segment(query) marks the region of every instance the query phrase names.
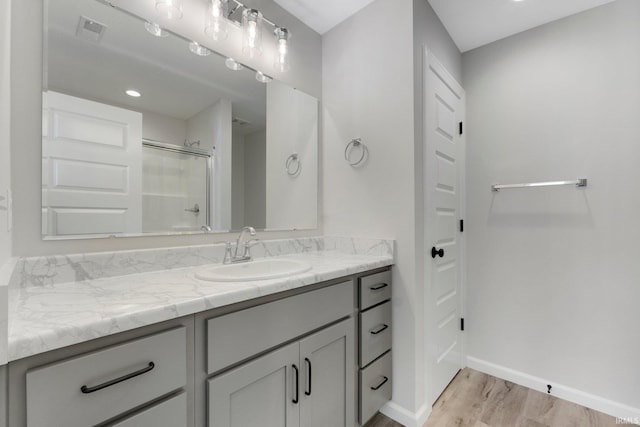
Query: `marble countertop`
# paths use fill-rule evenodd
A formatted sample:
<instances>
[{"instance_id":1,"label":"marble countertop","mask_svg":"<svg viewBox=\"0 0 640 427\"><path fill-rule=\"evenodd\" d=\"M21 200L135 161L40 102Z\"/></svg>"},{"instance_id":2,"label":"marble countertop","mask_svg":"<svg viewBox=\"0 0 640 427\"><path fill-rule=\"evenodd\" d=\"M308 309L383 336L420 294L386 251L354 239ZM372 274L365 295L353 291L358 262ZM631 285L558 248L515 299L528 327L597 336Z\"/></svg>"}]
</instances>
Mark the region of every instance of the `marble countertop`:
<instances>
[{"instance_id":1,"label":"marble countertop","mask_svg":"<svg viewBox=\"0 0 640 427\"><path fill-rule=\"evenodd\" d=\"M303 260L311 264L312 269L302 274L276 279L246 282L209 282L196 279L195 272L207 265L141 273L49 284L45 286L24 286L17 291L14 304L9 316L8 360L12 361L33 355L140 327L263 296L390 265L394 262L392 254L348 254L338 250L325 250L321 251L282 255L277 258Z\"/></svg>"}]
</instances>

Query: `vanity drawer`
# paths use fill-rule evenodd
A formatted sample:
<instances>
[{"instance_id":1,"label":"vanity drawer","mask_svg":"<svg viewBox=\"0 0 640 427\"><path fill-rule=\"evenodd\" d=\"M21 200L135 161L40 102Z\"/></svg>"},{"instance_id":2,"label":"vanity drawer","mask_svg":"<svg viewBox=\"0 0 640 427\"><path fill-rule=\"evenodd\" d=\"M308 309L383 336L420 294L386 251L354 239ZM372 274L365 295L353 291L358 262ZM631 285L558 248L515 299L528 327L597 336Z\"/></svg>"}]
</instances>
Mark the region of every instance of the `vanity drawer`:
<instances>
[{"instance_id":1,"label":"vanity drawer","mask_svg":"<svg viewBox=\"0 0 640 427\"><path fill-rule=\"evenodd\" d=\"M161 426L182 427L186 427L187 423L187 400L185 392L163 402L148 408L134 415L114 424L109 424L109 427L157 427Z\"/></svg>"},{"instance_id":2,"label":"vanity drawer","mask_svg":"<svg viewBox=\"0 0 640 427\"><path fill-rule=\"evenodd\" d=\"M359 420L361 425L364 425L370 418L374 416L377 412L385 403L391 399L392 393L392 374L391 350L382 357L374 362L366 368L360 370L359 377L360 394L359 411Z\"/></svg>"},{"instance_id":3,"label":"vanity drawer","mask_svg":"<svg viewBox=\"0 0 640 427\"><path fill-rule=\"evenodd\" d=\"M186 327L180 327L53 364L31 370L26 373L27 401L27 427L84 427L100 423L180 388L187 383L186 340Z\"/></svg>"},{"instance_id":4,"label":"vanity drawer","mask_svg":"<svg viewBox=\"0 0 640 427\"><path fill-rule=\"evenodd\" d=\"M374 305L378 304L391 298L391 278L392 280L391 270L381 272L359 278L359 306L360 310L364 310Z\"/></svg>"},{"instance_id":5,"label":"vanity drawer","mask_svg":"<svg viewBox=\"0 0 640 427\"><path fill-rule=\"evenodd\" d=\"M335 321L352 315L355 307L353 281L349 280L341 283L243 310L207 320L207 373L212 374L232 365L236 364L283 343Z\"/></svg>"},{"instance_id":6,"label":"vanity drawer","mask_svg":"<svg viewBox=\"0 0 640 427\"><path fill-rule=\"evenodd\" d=\"M359 364L361 368L366 366L386 351L390 349L392 344L391 327L391 301L387 302L361 313L360 312L359 356Z\"/></svg>"}]
</instances>

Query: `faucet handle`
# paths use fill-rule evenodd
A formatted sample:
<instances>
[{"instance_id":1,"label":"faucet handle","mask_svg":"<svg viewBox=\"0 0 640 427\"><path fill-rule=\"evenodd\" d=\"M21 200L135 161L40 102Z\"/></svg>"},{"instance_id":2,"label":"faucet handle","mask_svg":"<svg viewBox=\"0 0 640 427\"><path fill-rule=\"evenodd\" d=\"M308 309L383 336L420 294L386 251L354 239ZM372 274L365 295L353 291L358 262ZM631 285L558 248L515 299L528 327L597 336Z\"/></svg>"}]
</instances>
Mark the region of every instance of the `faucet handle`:
<instances>
[{"instance_id":1,"label":"faucet handle","mask_svg":"<svg viewBox=\"0 0 640 427\"><path fill-rule=\"evenodd\" d=\"M257 239L252 239L245 242L244 243L244 248L243 257L251 259L252 257L251 253L250 252L250 248L254 245L260 240L256 238Z\"/></svg>"},{"instance_id":2,"label":"faucet handle","mask_svg":"<svg viewBox=\"0 0 640 427\"><path fill-rule=\"evenodd\" d=\"M226 244L225 248L225 252L223 262L223 264L227 264L231 263L232 259L232 255L231 242L227 241Z\"/></svg>"}]
</instances>

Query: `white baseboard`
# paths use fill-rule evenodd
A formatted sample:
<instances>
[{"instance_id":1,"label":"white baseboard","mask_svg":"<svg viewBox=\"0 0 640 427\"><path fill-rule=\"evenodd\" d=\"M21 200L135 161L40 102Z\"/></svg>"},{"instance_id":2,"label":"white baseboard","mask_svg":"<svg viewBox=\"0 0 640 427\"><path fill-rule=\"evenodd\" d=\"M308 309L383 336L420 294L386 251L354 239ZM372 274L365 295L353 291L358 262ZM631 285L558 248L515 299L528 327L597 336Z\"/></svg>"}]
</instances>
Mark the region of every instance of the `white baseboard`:
<instances>
[{"instance_id":1,"label":"white baseboard","mask_svg":"<svg viewBox=\"0 0 640 427\"><path fill-rule=\"evenodd\" d=\"M640 408L636 408L616 402L566 386L521 372L472 357L467 357L467 365L468 367L488 374L526 387L546 393L547 391L547 384L552 384L552 389L551 394L562 399L599 411L612 416L632 420L640 420Z\"/></svg>"},{"instance_id":2,"label":"white baseboard","mask_svg":"<svg viewBox=\"0 0 640 427\"><path fill-rule=\"evenodd\" d=\"M426 422L431 412L431 405L424 404L416 413L414 413L408 410L392 401L388 401L380 410L380 412L390 418L406 427L422 427Z\"/></svg>"}]
</instances>

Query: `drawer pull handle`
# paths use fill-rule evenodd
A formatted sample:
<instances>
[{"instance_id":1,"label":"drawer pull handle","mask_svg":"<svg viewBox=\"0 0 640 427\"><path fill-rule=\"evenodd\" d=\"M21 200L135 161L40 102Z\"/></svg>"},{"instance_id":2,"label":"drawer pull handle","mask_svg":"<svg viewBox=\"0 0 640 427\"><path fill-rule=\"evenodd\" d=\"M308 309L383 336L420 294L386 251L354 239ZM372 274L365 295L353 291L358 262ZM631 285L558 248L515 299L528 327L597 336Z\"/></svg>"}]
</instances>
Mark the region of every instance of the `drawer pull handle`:
<instances>
[{"instance_id":1,"label":"drawer pull handle","mask_svg":"<svg viewBox=\"0 0 640 427\"><path fill-rule=\"evenodd\" d=\"M388 284L387 283L383 283L377 286L371 286L369 289L373 291L381 290L382 289L388 286Z\"/></svg>"},{"instance_id":2,"label":"drawer pull handle","mask_svg":"<svg viewBox=\"0 0 640 427\"><path fill-rule=\"evenodd\" d=\"M305 363L307 364L308 380L308 390L305 390L305 394L306 396L310 396L311 395L312 385L312 370L311 361L307 358L305 358Z\"/></svg>"},{"instance_id":3,"label":"drawer pull handle","mask_svg":"<svg viewBox=\"0 0 640 427\"><path fill-rule=\"evenodd\" d=\"M295 380L294 378L295 386L295 398L292 399L292 403L297 404L298 404L299 400L299 372L298 367L294 364L293 363L292 367L295 372Z\"/></svg>"},{"instance_id":4,"label":"drawer pull handle","mask_svg":"<svg viewBox=\"0 0 640 427\"><path fill-rule=\"evenodd\" d=\"M370 387L371 390L375 391L382 387L388 380L388 377L384 376L383 375L383 380L376 386Z\"/></svg>"},{"instance_id":5,"label":"drawer pull handle","mask_svg":"<svg viewBox=\"0 0 640 427\"><path fill-rule=\"evenodd\" d=\"M378 330L372 330L369 332L373 335L375 335L379 334L385 330L389 327L387 324L383 324Z\"/></svg>"},{"instance_id":6,"label":"drawer pull handle","mask_svg":"<svg viewBox=\"0 0 640 427\"><path fill-rule=\"evenodd\" d=\"M133 378L146 373L154 369L155 365L152 361L147 366L139 370L115 379L106 382L92 387L88 387L84 384L81 388L81 392L85 394L92 393L111 386L119 383Z\"/></svg>"}]
</instances>

